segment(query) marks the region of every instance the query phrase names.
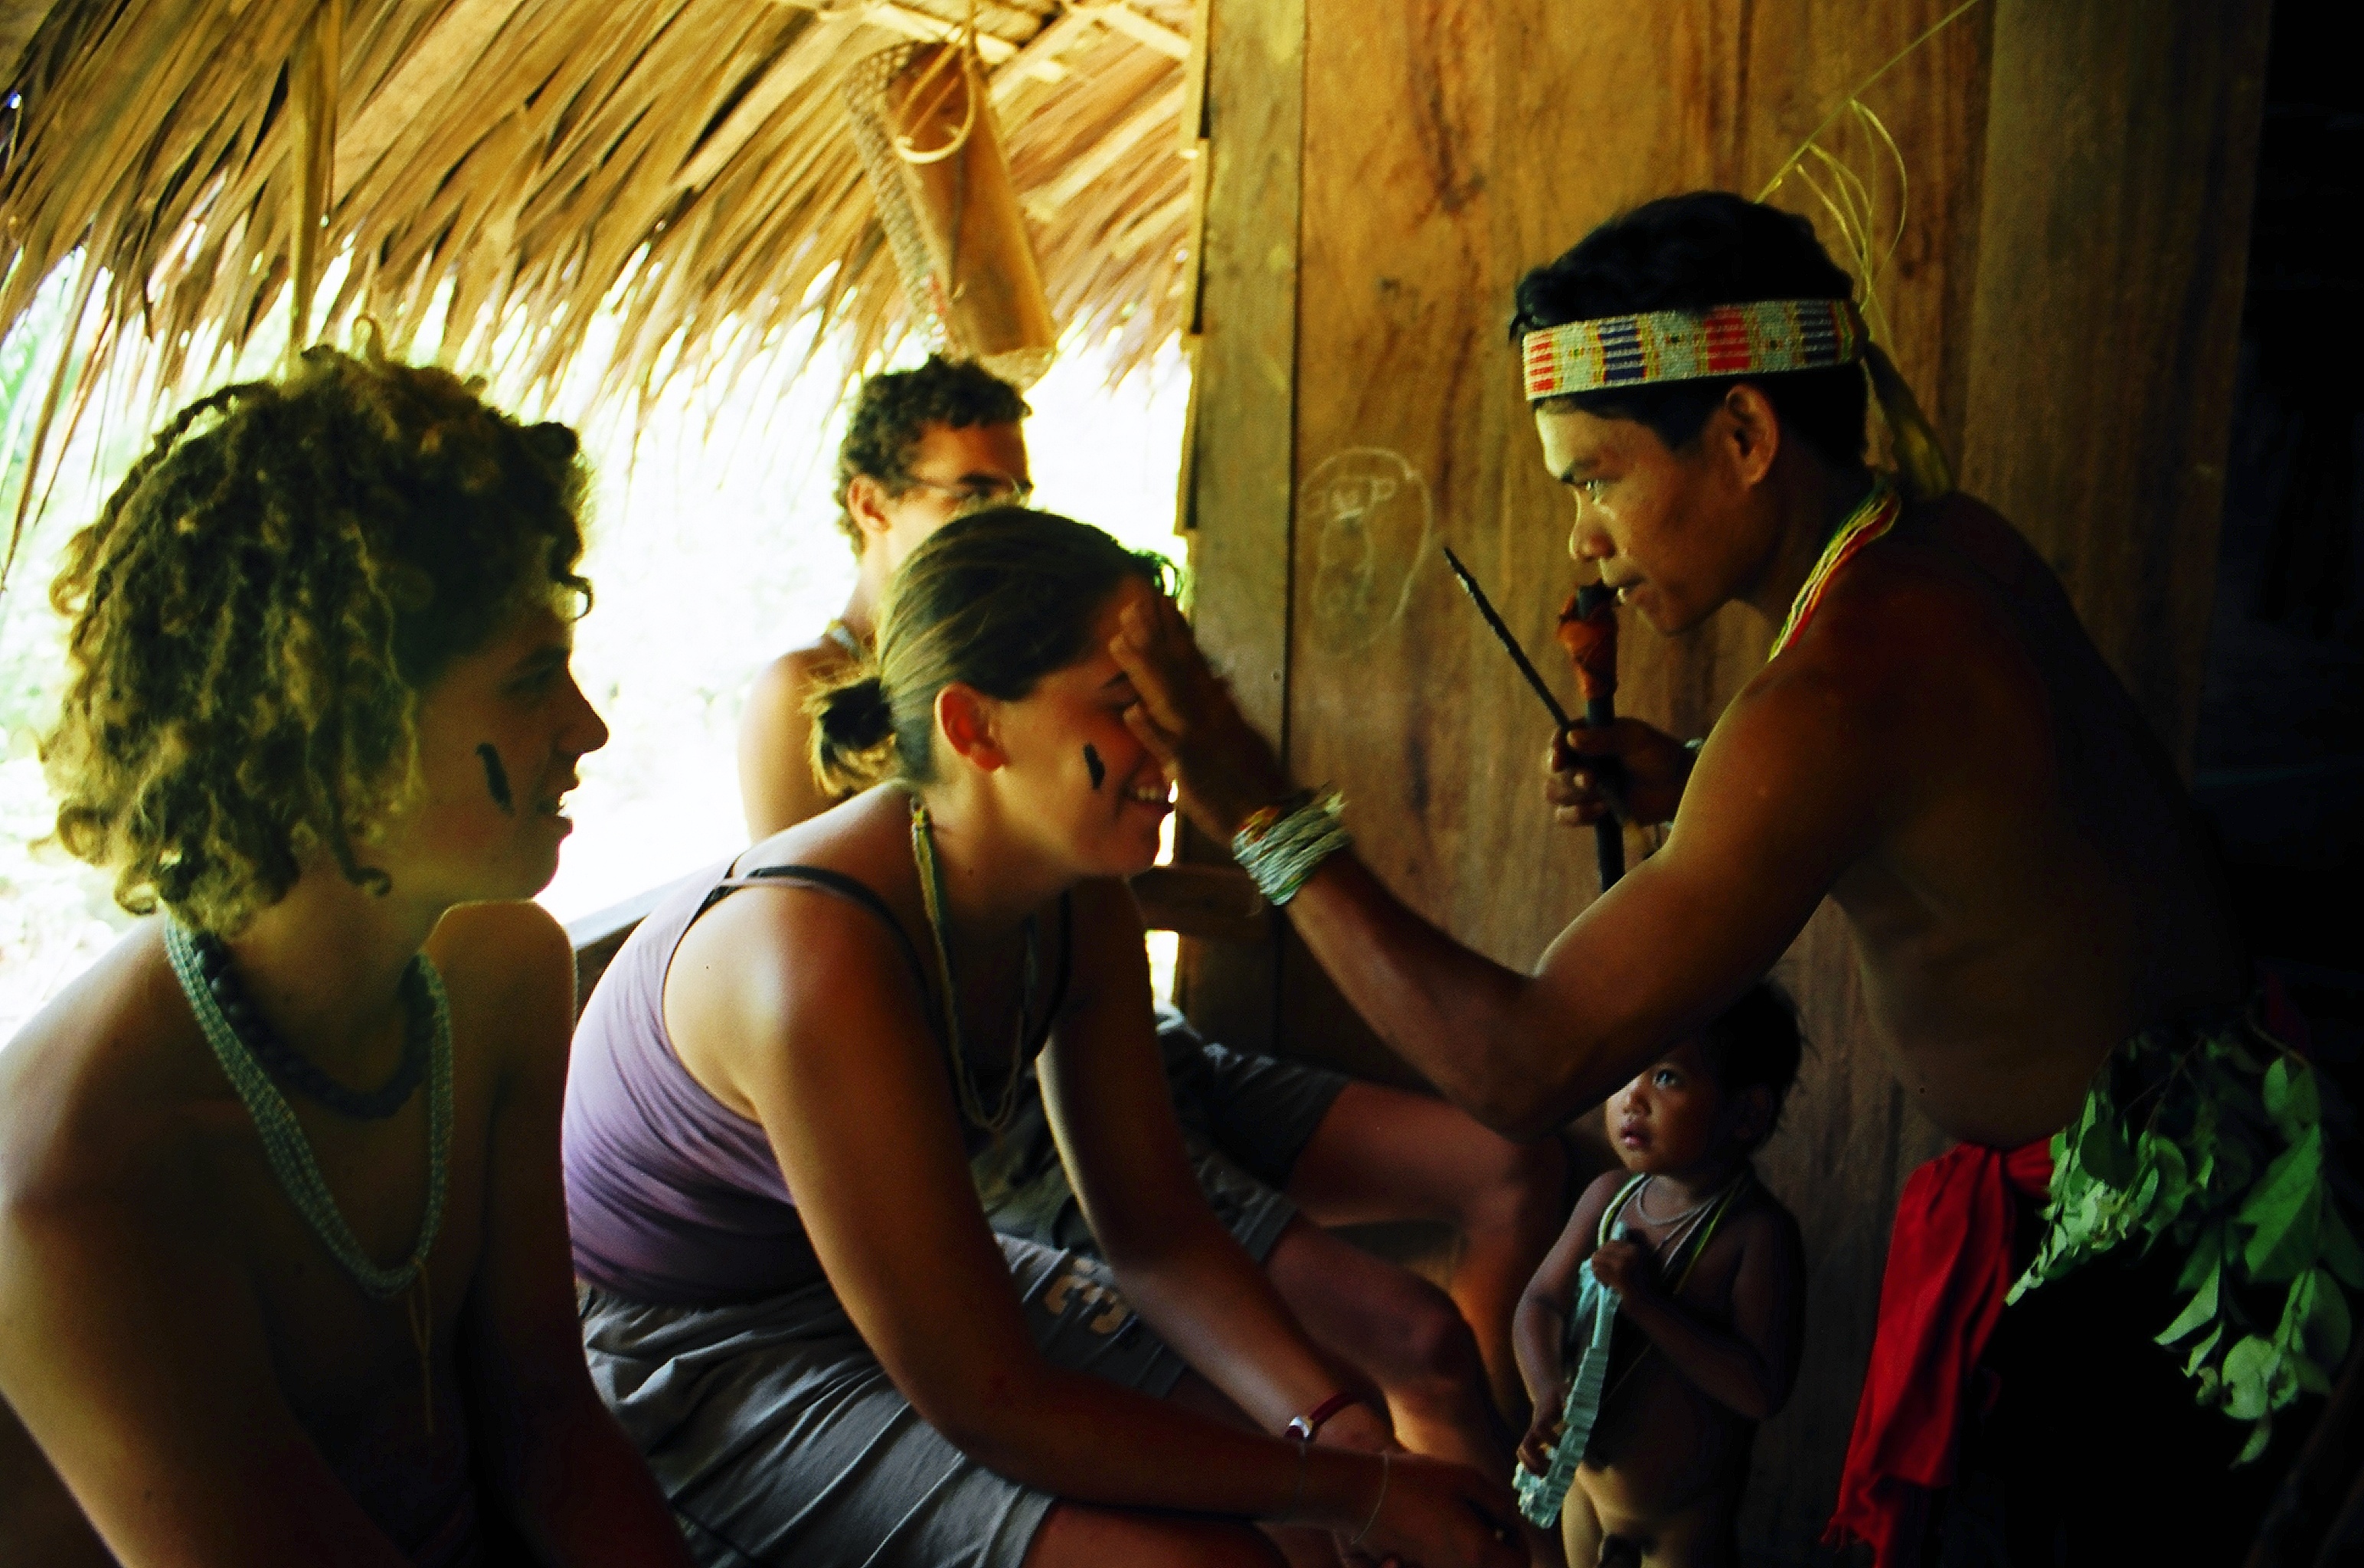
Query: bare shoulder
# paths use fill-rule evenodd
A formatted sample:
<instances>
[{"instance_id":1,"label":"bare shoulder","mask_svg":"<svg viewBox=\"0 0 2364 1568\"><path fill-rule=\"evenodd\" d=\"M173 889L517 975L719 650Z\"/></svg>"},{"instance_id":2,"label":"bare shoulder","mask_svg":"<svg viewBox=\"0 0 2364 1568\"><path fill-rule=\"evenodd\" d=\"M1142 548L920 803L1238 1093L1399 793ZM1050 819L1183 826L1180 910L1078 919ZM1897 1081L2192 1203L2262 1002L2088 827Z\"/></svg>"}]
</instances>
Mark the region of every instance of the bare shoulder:
<instances>
[{"instance_id":1,"label":"bare shoulder","mask_svg":"<svg viewBox=\"0 0 2364 1568\"><path fill-rule=\"evenodd\" d=\"M445 913L425 946L442 981L469 1056L496 1062L496 1070L563 1068L574 1007L573 948L563 926L540 905L524 901L462 905Z\"/></svg>"},{"instance_id":2,"label":"bare shoulder","mask_svg":"<svg viewBox=\"0 0 2364 1568\"><path fill-rule=\"evenodd\" d=\"M1803 1256L1802 1232L1794 1216L1761 1180L1752 1182L1727 1221L1724 1229L1747 1251L1769 1250L1794 1259Z\"/></svg>"},{"instance_id":3,"label":"bare shoulder","mask_svg":"<svg viewBox=\"0 0 2364 1568\"><path fill-rule=\"evenodd\" d=\"M907 798L890 786L880 786L767 840L739 865L740 874L751 876L771 865L797 863L846 877L875 896L883 911L836 890L788 877L733 893L692 924L676 951L666 980L667 1016L728 1016L730 1028L785 1027L808 1006L827 1008L863 975L875 974L908 988L913 965L929 941L910 849Z\"/></svg>"},{"instance_id":4,"label":"bare shoulder","mask_svg":"<svg viewBox=\"0 0 2364 1568\"><path fill-rule=\"evenodd\" d=\"M760 710L780 717L791 715L801 717L805 699L820 686L845 670L851 661L842 648L826 637L790 650L770 662L759 671L750 691L748 708L751 713Z\"/></svg>"},{"instance_id":5,"label":"bare shoulder","mask_svg":"<svg viewBox=\"0 0 2364 1568\"><path fill-rule=\"evenodd\" d=\"M1897 744L1906 734L1920 736L1946 751L1977 732L1989 746L2026 731L2043 711L2042 673L2028 656L2007 595L2059 595L2057 582L2008 523L1974 500L1950 496L1915 510L1897 533L1872 544L1831 579L1810 624L1789 649L1753 677L1730 710L1734 731L1755 737L1758 749L1807 746L1871 780L1891 776L1922 749Z\"/></svg>"},{"instance_id":6,"label":"bare shoulder","mask_svg":"<svg viewBox=\"0 0 2364 1568\"><path fill-rule=\"evenodd\" d=\"M554 979L571 985L572 945L562 924L541 906L528 900L461 905L449 909L429 938L427 949L449 989L465 988L472 996L481 992L502 1000L523 1001L549 991Z\"/></svg>"},{"instance_id":7,"label":"bare shoulder","mask_svg":"<svg viewBox=\"0 0 2364 1568\"><path fill-rule=\"evenodd\" d=\"M1617 1195L1633 1178L1630 1172L1614 1167L1598 1176L1585 1188L1568 1219L1567 1229L1581 1239L1579 1257L1589 1256L1595 1247L1601 1222Z\"/></svg>"},{"instance_id":8,"label":"bare shoulder","mask_svg":"<svg viewBox=\"0 0 2364 1568\"><path fill-rule=\"evenodd\" d=\"M178 1162L194 1157L198 1137L234 1124L239 1115L170 969L157 922L138 926L61 994L0 1051L0 1198L12 1207L103 1194L112 1198L149 1189L162 1201L187 1189L170 1176Z\"/></svg>"}]
</instances>

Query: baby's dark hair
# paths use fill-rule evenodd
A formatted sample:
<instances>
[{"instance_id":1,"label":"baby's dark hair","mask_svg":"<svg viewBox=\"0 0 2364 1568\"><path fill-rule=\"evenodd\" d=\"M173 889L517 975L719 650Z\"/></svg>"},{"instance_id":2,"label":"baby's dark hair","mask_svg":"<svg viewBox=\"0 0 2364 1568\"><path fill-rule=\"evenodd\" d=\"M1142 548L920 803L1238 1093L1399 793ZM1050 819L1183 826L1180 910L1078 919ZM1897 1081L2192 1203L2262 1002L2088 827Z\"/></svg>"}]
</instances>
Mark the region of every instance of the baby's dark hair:
<instances>
[{"instance_id":1,"label":"baby's dark hair","mask_svg":"<svg viewBox=\"0 0 2364 1568\"><path fill-rule=\"evenodd\" d=\"M1514 347L1526 333L1577 320L1787 298L1851 299L1855 281L1832 261L1804 217L1724 192L1702 191L1655 200L1607 220L1558 259L1532 270L1517 284L1511 334ZM1671 450L1688 446L1734 384L1744 379L1763 392L1784 427L1827 462L1845 470L1863 460L1868 389L1862 366L1853 363L1806 371L1606 387L1549 399L1545 405L1643 423Z\"/></svg>"},{"instance_id":2,"label":"baby's dark hair","mask_svg":"<svg viewBox=\"0 0 2364 1568\"><path fill-rule=\"evenodd\" d=\"M1701 1036L1702 1051L1721 1089L1729 1095L1760 1084L1769 1089L1773 1101L1772 1115L1764 1130L1767 1138L1778 1126L1784 1102L1800 1072L1803 1043L1793 1003L1772 983L1759 981L1708 1024Z\"/></svg>"}]
</instances>

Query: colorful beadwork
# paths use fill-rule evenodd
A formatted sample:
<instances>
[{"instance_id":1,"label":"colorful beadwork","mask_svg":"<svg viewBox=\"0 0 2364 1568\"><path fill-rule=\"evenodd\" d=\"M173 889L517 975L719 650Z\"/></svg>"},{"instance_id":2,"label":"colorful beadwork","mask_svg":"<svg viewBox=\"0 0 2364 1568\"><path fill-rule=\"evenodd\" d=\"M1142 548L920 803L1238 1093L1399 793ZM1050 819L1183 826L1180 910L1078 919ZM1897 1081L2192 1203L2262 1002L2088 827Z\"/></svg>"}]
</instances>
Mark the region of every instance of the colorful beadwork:
<instances>
[{"instance_id":1,"label":"colorful beadwork","mask_svg":"<svg viewBox=\"0 0 2364 1568\"><path fill-rule=\"evenodd\" d=\"M1869 492L1835 530L1798 594L1767 657L1769 662L1787 650L1810 622L1831 579L1857 552L1891 529L1902 512L1902 498L1885 475L1876 475Z\"/></svg>"},{"instance_id":2,"label":"colorful beadwork","mask_svg":"<svg viewBox=\"0 0 2364 1568\"><path fill-rule=\"evenodd\" d=\"M1849 363L1859 358L1869 337L1852 301L1806 298L1722 306L1701 311L1675 310L1573 322L1529 333L1522 339L1525 390L1529 401L1621 385L1809 370Z\"/></svg>"}]
</instances>

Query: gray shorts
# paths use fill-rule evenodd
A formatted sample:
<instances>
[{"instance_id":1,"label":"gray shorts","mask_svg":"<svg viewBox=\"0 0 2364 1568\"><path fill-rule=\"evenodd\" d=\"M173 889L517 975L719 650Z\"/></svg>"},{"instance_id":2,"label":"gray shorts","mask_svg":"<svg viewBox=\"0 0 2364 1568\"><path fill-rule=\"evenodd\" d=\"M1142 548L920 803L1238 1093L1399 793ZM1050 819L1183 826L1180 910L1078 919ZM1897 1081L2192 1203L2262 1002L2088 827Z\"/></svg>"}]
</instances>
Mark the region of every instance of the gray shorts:
<instances>
[{"instance_id":1,"label":"gray shorts","mask_svg":"<svg viewBox=\"0 0 2364 1568\"><path fill-rule=\"evenodd\" d=\"M1283 1194L1293 1166L1347 1080L1343 1074L1204 1041L1176 1011L1160 1008L1158 1039L1185 1145L1210 1204L1225 1227L1260 1263L1298 1209ZM1096 1251L1096 1244L1057 1152L1039 1087L1030 1072L1015 1116L998 1145L984 1150L971 1164L988 1221L998 1232L1054 1249Z\"/></svg>"},{"instance_id":2,"label":"gray shorts","mask_svg":"<svg viewBox=\"0 0 2364 1568\"><path fill-rule=\"evenodd\" d=\"M914 1411L880 1366L823 1280L777 1298L711 1307L639 1305L584 1285L577 1299L593 1382L655 1474L697 1561L709 1568L1018 1568L1054 1497L1003 1478L969 1459ZM1034 1340L1054 1365L1102 1376L1152 1396L1165 1396L1183 1371L1183 1362L1131 1311L1098 1260L999 1237Z\"/></svg>"}]
</instances>

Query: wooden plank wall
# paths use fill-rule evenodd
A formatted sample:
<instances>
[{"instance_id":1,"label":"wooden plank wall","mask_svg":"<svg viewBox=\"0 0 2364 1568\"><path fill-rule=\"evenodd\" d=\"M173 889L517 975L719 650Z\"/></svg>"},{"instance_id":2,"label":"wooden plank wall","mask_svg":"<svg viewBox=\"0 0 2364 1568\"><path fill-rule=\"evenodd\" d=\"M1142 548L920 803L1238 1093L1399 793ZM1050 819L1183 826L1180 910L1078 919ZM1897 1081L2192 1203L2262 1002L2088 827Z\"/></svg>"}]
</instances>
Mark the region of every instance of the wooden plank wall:
<instances>
[{"instance_id":1,"label":"wooden plank wall","mask_svg":"<svg viewBox=\"0 0 2364 1568\"><path fill-rule=\"evenodd\" d=\"M1267 735L1286 742L1291 563L1282 541L1289 533L1296 450L1293 439L1305 20L1302 0L1215 0L1205 8L1206 193L1200 247L1199 334L1194 342L1193 420L1181 514L1195 577L1218 588L1195 595L1196 625L1223 663L1246 716ZM1278 958L1273 948L1188 944L1179 985L1200 1026L1218 1038L1257 1048L1271 1045ZM1228 861L1185 823L1181 859Z\"/></svg>"},{"instance_id":2,"label":"wooden plank wall","mask_svg":"<svg viewBox=\"0 0 2364 1568\"><path fill-rule=\"evenodd\" d=\"M1548 724L1441 568L1438 545L1451 542L1539 656L1575 573L1565 553L1567 505L1543 471L1503 332L1514 280L1624 206L1701 185L1755 193L1849 91L1953 9L1953 1L1690 0L1637 8L1596 0L1211 0L1208 108L1211 157L1191 506L1200 632L1300 777L1337 783L1366 860L1409 902L1479 950L1522 967L1594 895L1589 837L1554 828L1537 794ZM1863 94L1898 143L1910 186L1901 240L1879 284L1890 350L1961 462L1966 484L2018 517L2058 567L2097 637L2180 755L2187 748L2211 582L2263 61L2265 3L1989 0L1955 20ZM1802 1220L1812 1264L1810 1351L1798 1396L1759 1441L1745 1532L1773 1560L1804 1561L1828 1507L1867 1351L1890 1214L1905 1173L1940 1145L1892 1084L1864 1023L1845 933L1826 910L1781 963L1813 1041L1805 1075L1762 1169ZM1185 951L1185 1003L1230 1037L1403 1076L1291 941L1279 958L1210 948ZM1679 734L1701 734L1763 657L1769 628L1736 608L1679 639L1627 625L1621 706ZM1900 191L1863 127L1844 119L1823 144L1878 186L1891 224ZM1793 180L1775 197L1835 233L1808 187Z\"/></svg>"}]
</instances>

